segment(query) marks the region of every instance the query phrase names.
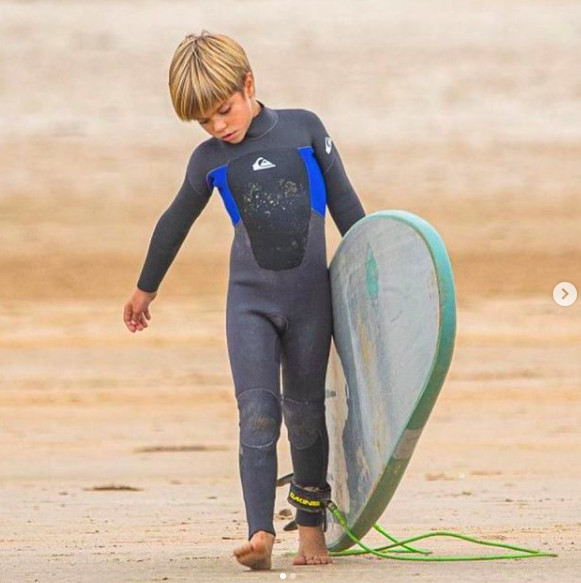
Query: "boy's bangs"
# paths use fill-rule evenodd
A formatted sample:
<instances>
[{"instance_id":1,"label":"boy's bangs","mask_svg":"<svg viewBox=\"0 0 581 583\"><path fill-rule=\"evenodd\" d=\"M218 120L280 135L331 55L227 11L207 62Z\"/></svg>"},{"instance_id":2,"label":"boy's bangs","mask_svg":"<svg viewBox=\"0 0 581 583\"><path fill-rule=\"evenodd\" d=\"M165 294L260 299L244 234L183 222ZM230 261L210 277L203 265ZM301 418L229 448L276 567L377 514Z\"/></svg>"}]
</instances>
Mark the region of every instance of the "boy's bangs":
<instances>
[{"instance_id":1,"label":"boy's bangs","mask_svg":"<svg viewBox=\"0 0 581 583\"><path fill-rule=\"evenodd\" d=\"M191 85L191 89L188 93L190 98L186 108L188 118L192 120L201 119L231 97L235 93L242 90L243 85L240 80L231 75L227 78L210 78L207 76L196 75L197 79Z\"/></svg>"},{"instance_id":2,"label":"boy's bangs","mask_svg":"<svg viewBox=\"0 0 581 583\"><path fill-rule=\"evenodd\" d=\"M189 120L198 120L205 117L216 108L220 106L224 102L229 99L236 90L230 90L227 88L219 89L214 86L207 86L205 91L198 86L192 93L192 98L188 113Z\"/></svg>"}]
</instances>

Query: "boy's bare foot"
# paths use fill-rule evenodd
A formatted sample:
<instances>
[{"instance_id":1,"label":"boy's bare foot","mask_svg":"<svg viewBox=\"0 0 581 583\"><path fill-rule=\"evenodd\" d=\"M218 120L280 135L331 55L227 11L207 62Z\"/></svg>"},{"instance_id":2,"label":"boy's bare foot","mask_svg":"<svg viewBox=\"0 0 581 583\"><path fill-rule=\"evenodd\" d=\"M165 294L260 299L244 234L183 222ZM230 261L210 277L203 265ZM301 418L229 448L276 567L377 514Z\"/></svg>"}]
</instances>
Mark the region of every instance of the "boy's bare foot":
<instances>
[{"instance_id":1,"label":"boy's bare foot","mask_svg":"<svg viewBox=\"0 0 581 583\"><path fill-rule=\"evenodd\" d=\"M233 554L240 563L254 570L267 570L271 569L271 560L272 550L275 538L273 534L265 531L256 531L249 541L233 550Z\"/></svg>"},{"instance_id":2,"label":"boy's bare foot","mask_svg":"<svg viewBox=\"0 0 581 583\"><path fill-rule=\"evenodd\" d=\"M317 565L328 564L333 562L325 543L325 538L322 525L312 527L298 525L299 535L299 547L297 555L293 561L293 565Z\"/></svg>"}]
</instances>

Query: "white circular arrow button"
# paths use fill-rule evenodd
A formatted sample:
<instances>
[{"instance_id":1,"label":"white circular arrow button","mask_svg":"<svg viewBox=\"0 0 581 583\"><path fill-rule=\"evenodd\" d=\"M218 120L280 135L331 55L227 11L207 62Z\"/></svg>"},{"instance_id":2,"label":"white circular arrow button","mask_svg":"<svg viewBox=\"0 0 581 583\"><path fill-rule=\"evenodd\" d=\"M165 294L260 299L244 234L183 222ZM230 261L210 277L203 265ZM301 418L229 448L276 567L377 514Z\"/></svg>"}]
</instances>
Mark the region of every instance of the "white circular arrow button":
<instances>
[{"instance_id":1,"label":"white circular arrow button","mask_svg":"<svg viewBox=\"0 0 581 583\"><path fill-rule=\"evenodd\" d=\"M566 307L572 305L576 301L577 297L577 290L573 284L569 282L561 282L555 286L553 292L553 296L554 300L558 305Z\"/></svg>"}]
</instances>

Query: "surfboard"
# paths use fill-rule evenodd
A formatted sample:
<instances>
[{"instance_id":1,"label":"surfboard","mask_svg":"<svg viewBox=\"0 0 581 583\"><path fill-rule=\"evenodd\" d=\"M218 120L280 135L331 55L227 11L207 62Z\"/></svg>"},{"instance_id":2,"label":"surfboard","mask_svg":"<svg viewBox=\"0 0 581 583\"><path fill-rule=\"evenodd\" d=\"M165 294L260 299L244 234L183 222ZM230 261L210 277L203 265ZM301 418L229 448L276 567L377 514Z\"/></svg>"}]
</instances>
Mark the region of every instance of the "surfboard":
<instances>
[{"instance_id":1,"label":"surfboard","mask_svg":"<svg viewBox=\"0 0 581 583\"><path fill-rule=\"evenodd\" d=\"M330 264L334 332L326 382L326 411L330 445L328 480L332 489L332 499L345 515L350 529L361 539L382 515L400 482L442 386L452 358L456 326L455 292L451 265L443 240L428 222L408 211L378 211L361 219L345 234ZM341 551L354 544L339 524L328 511L327 545L330 550Z\"/></svg>"}]
</instances>

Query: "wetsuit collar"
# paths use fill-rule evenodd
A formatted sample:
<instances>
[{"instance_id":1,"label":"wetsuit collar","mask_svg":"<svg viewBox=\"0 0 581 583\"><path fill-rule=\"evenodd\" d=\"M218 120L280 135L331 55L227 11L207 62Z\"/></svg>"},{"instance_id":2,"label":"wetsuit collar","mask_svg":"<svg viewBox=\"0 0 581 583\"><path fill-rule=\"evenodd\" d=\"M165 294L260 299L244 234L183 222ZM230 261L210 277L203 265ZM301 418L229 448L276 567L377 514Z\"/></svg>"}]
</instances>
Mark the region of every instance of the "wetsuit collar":
<instances>
[{"instance_id":1,"label":"wetsuit collar","mask_svg":"<svg viewBox=\"0 0 581 583\"><path fill-rule=\"evenodd\" d=\"M261 107L261 110L258 115L253 118L245 137L246 138L253 139L261 137L273 128L276 124L278 120L278 115L276 111L265 106L262 102L258 101Z\"/></svg>"}]
</instances>

